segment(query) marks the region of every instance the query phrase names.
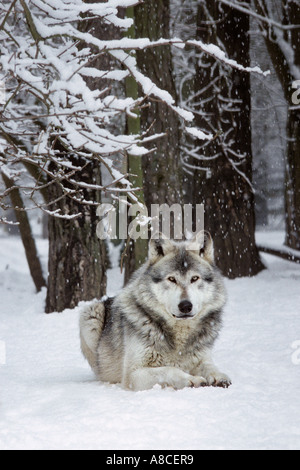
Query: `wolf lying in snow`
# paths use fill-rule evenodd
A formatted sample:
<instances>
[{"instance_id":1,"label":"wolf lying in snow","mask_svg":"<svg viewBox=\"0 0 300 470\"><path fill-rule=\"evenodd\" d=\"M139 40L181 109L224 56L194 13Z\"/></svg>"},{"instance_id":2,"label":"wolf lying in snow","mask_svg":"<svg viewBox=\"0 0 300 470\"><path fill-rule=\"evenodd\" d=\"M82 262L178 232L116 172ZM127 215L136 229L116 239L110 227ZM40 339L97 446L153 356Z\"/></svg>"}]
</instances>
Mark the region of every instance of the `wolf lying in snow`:
<instances>
[{"instance_id":1,"label":"wolf lying in snow","mask_svg":"<svg viewBox=\"0 0 300 470\"><path fill-rule=\"evenodd\" d=\"M135 274L130 282L115 298L93 304L82 311L80 319L81 350L100 381L114 383L121 383L124 388L136 391L150 389L156 384L181 389L185 387L217 386L227 388L231 383L230 379L216 368L211 358L211 348L220 331L222 311L226 301L226 294L222 278L214 263L213 241L203 231L192 241L176 242L163 239L151 240L149 246L149 259Z\"/></svg>"}]
</instances>

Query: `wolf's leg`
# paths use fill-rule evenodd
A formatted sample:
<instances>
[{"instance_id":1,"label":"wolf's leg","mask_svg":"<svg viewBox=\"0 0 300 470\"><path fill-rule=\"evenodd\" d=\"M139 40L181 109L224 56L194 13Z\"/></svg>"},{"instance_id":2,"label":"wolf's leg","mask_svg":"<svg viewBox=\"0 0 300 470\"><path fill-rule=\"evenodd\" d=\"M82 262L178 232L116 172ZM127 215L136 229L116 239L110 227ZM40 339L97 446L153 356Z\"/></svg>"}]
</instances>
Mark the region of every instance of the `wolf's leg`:
<instances>
[{"instance_id":1,"label":"wolf's leg","mask_svg":"<svg viewBox=\"0 0 300 470\"><path fill-rule=\"evenodd\" d=\"M127 378L127 379L123 385L127 388L137 391L147 390L158 384L164 387L172 387L175 389L182 389L186 387L197 387L206 386L207 382L203 377L197 376L193 376L175 367L156 367L152 368L140 368L133 371Z\"/></svg>"},{"instance_id":2,"label":"wolf's leg","mask_svg":"<svg viewBox=\"0 0 300 470\"><path fill-rule=\"evenodd\" d=\"M105 305L101 302L97 302L86 308L81 311L80 318L80 331L81 349L83 354L88 361L91 367L97 375L97 349L102 332L105 319Z\"/></svg>"},{"instance_id":3,"label":"wolf's leg","mask_svg":"<svg viewBox=\"0 0 300 470\"><path fill-rule=\"evenodd\" d=\"M219 371L215 365L211 357L211 353L209 351L204 354L200 364L192 373L203 376L207 381L208 385L219 387L228 388L232 383L230 378L225 374Z\"/></svg>"}]
</instances>

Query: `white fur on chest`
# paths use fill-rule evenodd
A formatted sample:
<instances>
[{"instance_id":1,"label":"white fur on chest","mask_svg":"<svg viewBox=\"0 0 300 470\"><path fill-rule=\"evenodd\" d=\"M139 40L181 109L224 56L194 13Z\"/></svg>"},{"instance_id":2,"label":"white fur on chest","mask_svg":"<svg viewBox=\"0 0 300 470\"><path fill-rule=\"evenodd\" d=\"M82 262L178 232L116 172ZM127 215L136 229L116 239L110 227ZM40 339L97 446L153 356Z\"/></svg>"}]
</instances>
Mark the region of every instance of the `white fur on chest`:
<instances>
[{"instance_id":1,"label":"white fur on chest","mask_svg":"<svg viewBox=\"0 0 300 470\"><path fill-rule=\"evenodd\" d=\"M170 345L170 339L161 332L155 326L144 325L145 329L147 328L147 336L139 335L139 337L131 337L131 339L126 341L125 349L128 357L132 358L130 362L133 362L133 356L135 356L134 361L138 362L141 367L156 367L169 366L178 367L187 371L191 370L197 366L201 361L201 353L197 348L194 350L187 347L189 340L193 334L195 326L192 321L187 322L184 320L174 320L177 325L173 326L173 331L172 342Z\"/></svg>"}]
</instances>

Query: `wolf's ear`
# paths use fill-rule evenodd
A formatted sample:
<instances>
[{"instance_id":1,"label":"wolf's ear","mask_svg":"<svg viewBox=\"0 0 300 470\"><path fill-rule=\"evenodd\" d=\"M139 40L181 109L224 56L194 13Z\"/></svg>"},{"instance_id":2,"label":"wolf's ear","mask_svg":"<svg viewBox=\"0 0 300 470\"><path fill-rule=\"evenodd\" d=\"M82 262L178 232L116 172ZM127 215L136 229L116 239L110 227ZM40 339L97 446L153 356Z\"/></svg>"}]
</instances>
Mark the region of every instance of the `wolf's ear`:
<instances>
[{"instance_id":1,"label":"wolf's ear","mask_svg":"<svg viewBox=\"0 0 300 470\"><path fill-rule=\"evenodd\" d=\"M156 235L157 236L151 238L149 245L149 259L151 263L155 263L159 259L165 256L173 251L175 247L171 240L167 239L163 234L160 233Z\"/></svg>"},{"instance_id":2,"label":"wolf's ear","mask_svg":"<svg viewBox=\"0 0 300 470\"><path fill-rule=\"evenodd\" d=\"M212 238L209 232L205 231L200 231L193 239L188 242L187 249L193 251L198 255L202 257L211 264L214 264L214 246Z\"/></svg>"}]
</instances>

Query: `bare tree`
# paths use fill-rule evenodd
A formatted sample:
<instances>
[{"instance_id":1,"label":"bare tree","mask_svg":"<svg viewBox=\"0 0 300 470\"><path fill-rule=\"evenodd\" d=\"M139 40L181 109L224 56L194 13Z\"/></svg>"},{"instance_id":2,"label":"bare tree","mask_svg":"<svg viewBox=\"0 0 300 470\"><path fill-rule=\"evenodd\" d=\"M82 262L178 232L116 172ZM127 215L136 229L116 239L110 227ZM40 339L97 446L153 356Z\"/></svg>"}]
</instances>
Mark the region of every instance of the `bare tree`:
<instances>
[{"instance_id":1,"label":"bare tree","mask_svg":"<svg viewBox=\"0 0 300 470\"><path fill-rule=\"evenodd\" d=\"M143 182L143 203L145 203L150 213L151 204L167 204L171 206L176 203L183 204L182 185L182 168L180 154L180 122L178 114L163 101L153 96L148 96L140 113L139 124L143 133L150 129L157 134L162 134L161 138L156 142L155 147L151 153L142 157L139 161L133 160L135 167L130 167L130 172L135 172L140 166L141 177L139 183ZM135 24L135 38L148 37L152 42L162 38L170 38L170 0L149 0L134 8ZM150 48L137 51L137 63L139 68L154 84L167 91L176 100L176 88L173 76L173 68L172 51L170 46L162 46L154 49ZM148 250L144 249L142 259L137 259L136 250L137 244L141 244L141 240L131 241L126 271L125 282L129 279L133 271L144 261Z\"/></svg>"},{"instance_id":2,"label":"bare tree","mask_svg":"<svg viewBox=\"0 0 300 470\"><path fill-rule=\"evenodd\" d=\"M166 134L156 143L156 150L148 156L143 157L144 178L146 183L145 201L149 208L152 203L166 204L182 203L182 171L180 159L180 126L178 115L161 100L150 97L149 105L143 109L141 114L142 126L144 130L152 126L155 132ZM153 42L161 37L170 38L170 0L150 0L136 7L136 29L138 37L149 37ZM139 67L145 75L149 76L156 85L168 91L176 101L176 88L174 83L172 53L170 47L161 47L153 49L148 49L136 52Z\"/></svg>"},{"instance_id":3,"label":"bare tree","mask_svg":"<svg viewBox=\"0 0 300 470\"><path fill-rule=\"evenodd\" d=\"M19 226L20 233L24 247L27 260L31 275L35 285L37 292L40 292L43 287L46 287L46 282L44 278L41 264L39 258L28 215L24 208L24 204L19 187L15 184L14 179L6 170L2 170L2 176L6 189L10 196L11 201L14 208L18 208L15 212L16 219Z\"/></svg>"},{"instance_id":4,"label":"bare tree","mask_svg":"<svg viewBox=\"0 0 300 470\"><path fill-rule=\"evenodd\" d=\"M231 278L256 275L263 267L255 241L255 220L254 193L252 185L251 111L250 76L240 69L229 69L207 53L203 52L197 56L196 68L194 105L197 124L199 128L216 136L213 140L204 144L199 142L187 151L186 164L187 168L194 170L194 204L205 202L205 225L215 238L216 254L216 262L224 274ZM246 68L250 66L249 43L249 16L228 6L222 5L216 0L198 3L197 26L197 38L208 43L217 44L226 50L228 55Z\"/></svg>"},{"instance_id":5,"label":"bare tree","mask_svg":"<svg viewBox=\"0 0 300 470\"><path fill-rule=\"evenodd\" d=\"M300 109L299 104L293 102L293 97L295 90L293 87L294 82L300 80L300 6L298 1L294 0L281 0L281 22L277 22L272 16L271 10L268 4L265 0L255 0L255 4L259 17L258 19L269 54L283 90L288 107L287 132L286 165L286 182L285 193L286 215L286 245L294 249L300 249L300 163L299 159L300 149Z\"/></svg>"},{"instance_id":6,"label":"bare tree","mask_svg":"<svg viewBox=\"0 0 300 470\"><path fill-rule=\"evenodd\" d=\"M299 121L299 105L298 100L294 101L296 82L300 81L300 57L299 53L300 37L300 8L298 0L281 0L275 3L268 0L254 0L243 5L234 0L217 0L220 4L228 6L255 19L259 25L275 70L282 87L288 110L286 141L286 165L285 200L286 226L286 246L295 249L300 249L300 180L299 157Z\"/></svg>"}]
</instances>

